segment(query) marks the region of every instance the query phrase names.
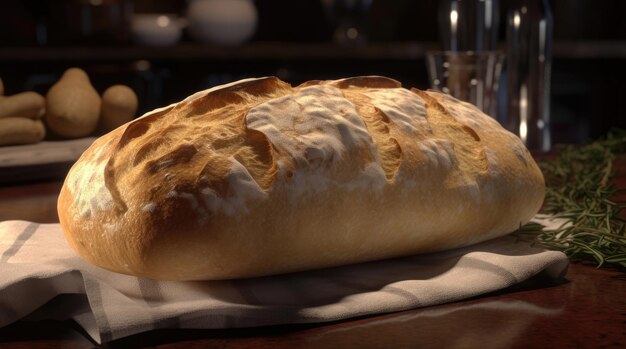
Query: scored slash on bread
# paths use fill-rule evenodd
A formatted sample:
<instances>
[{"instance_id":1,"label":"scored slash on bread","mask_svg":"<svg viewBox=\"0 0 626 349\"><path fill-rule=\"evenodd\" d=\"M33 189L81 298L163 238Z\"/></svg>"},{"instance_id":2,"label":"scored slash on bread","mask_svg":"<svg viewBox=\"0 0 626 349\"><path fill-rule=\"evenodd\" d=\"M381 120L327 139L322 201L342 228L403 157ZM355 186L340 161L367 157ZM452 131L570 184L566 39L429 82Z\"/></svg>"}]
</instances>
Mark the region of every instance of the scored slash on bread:
<instances>
[{"instance_id":1,"label":"scored slash on bread","mask_svg":"<svg viewBox=\"0 0 626 349\"><path fill-rule=\"evenodd\" d=\"M87 261L114 271L157 279L192 280L239 278L307 270L459 247L509 233L536 214L543 200L544 184L542 174L520 140L473 106L437 92L403 89L398 81L384 77L370 76L328 81L311 81L294 87L274 77L243 80L197 93L181 102L152 112L120 127L98 139L71 169L59 198L59 217L69 243Z\"/></svg>"}]
</instances>

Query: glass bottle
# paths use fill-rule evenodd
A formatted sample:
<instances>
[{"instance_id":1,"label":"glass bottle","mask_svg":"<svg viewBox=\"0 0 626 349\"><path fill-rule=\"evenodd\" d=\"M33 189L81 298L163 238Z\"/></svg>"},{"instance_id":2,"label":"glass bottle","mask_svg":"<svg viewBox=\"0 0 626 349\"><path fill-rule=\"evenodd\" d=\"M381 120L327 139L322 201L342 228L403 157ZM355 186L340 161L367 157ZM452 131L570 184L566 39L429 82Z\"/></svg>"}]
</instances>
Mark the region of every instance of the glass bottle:
<instances>
[{"instance_id":1,"label":"glass bottle","mask_svg":"<svg viewBox=\"0 0 626 349\"><path fill-rule=\"evenodd\" d=\"M503 124L510 131L517 134L531 152L548 152L551 148L550 121L550 88L553 23L553 17L547 0L513 0L507 16L507 105L506 114Z\"/></svg>"},{"instance_id":2,"label":"glass bottle","mask_svg":"<svg viewBox=\"0 0 626 349\"><path fill-rule=\"evenodd\" d=\"M442 0L439 5L438 14L439 32L443 51L490 51L496 49L499 25L499 0Z\"/></svg>"}]
</instances>

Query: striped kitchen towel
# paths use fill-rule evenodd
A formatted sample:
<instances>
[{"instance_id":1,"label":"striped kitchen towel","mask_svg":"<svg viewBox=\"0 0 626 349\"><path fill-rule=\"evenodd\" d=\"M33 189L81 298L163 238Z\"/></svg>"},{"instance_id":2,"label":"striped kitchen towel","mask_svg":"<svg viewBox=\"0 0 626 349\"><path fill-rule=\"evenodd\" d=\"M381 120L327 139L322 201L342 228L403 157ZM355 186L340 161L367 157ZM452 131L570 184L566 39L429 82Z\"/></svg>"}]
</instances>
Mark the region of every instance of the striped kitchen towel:
<instances>
[{"instance_id":1,"label":"striped kitchen towel","mask_svg":"<svg viewBox=\"0 0 626 349\"><path fill-rule=\"evenodd\" d=\"M300 323L315 323L404 310L454 301L502 289L540 274L556 279L563 276L567 268L567 258L562 253L535 248L507 236L467 247L443 252L298 273L241 280L190 282L156 281L119 274L96 267L79 258L69 247L58 224L40 224L22 221L0 221L0 328L20 319L75 319L95 341L100 343L159 328L217 329Z\"/></svg>"}]
</instances>

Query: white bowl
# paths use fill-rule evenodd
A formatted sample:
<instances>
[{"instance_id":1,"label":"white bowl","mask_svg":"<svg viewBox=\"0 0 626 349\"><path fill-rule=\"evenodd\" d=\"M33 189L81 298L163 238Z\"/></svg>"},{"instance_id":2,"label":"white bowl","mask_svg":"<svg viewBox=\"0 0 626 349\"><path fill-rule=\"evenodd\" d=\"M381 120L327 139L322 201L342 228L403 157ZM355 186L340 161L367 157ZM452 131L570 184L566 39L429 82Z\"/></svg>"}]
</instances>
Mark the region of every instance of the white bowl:
<instances>
[{"instance_id":1,"label":"white bowl","mask_svg":"<svg viewBox=\"0 0 626 349\"><path fill-rule=\"evenodd\" d=\"M239 45L250 39L253 35L257 27L258 16L256 8L251 0L192 0L189 5L187 11L187 17L189 21L189 33L196 40L205 43L209 43L228 46L234 46Z\"/></svg>"},{"instance_id":2,"label":"white bowl","mask_svg":"<svg viewBox=\"0 0 626 349\"><path fill-rule=\"evenodd\" d=\"M181 19L177 16L172 14L135 14L132 21L132 30L134 41L142 45L153 46L171 46L176 44L180 40L182 33L182 29L185 25L185 21Z\"/></svg>"}]
</instances>

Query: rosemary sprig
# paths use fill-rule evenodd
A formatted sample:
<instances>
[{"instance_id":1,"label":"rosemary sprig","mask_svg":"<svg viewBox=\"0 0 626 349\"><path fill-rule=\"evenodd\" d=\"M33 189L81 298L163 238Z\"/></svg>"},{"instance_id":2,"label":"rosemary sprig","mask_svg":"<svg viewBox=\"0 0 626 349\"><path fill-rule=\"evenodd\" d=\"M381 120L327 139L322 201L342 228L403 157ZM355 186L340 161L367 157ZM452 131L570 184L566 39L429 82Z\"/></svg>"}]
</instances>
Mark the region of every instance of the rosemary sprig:
<instances>
[{"instance_id":1,"label":"rosemary sprig","mask_svg":"<svg viewBox=\"0 0 626 349\"><path fill-rule=\"evenodd\" d=\"M615 201L615 196L626 188L615 188L612 182L614 171L613 165L616 155L626 152L626 131L614 130L607 137L583 146L558 146L556 159L538 162L546 179L546 197L541 212L562 219L565 223L555 229L548 229L538 223L529 223L520 228L516 234L521 238L532 241L546 248L563 251L572 261L592 261L597 267L612 265L626 270L626 220L619 215L622 210L626 208L626 200Z\"/></svg>"}]
</instances>

